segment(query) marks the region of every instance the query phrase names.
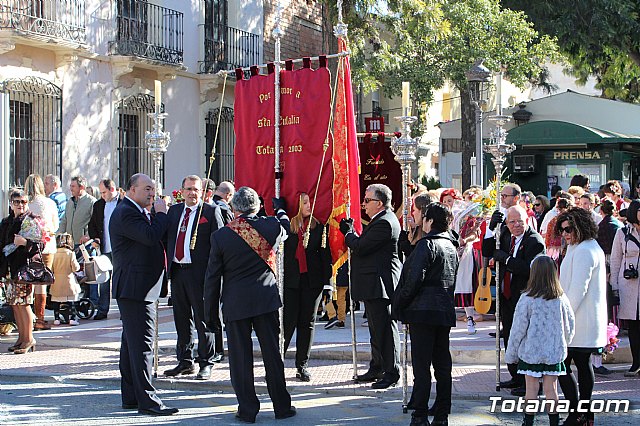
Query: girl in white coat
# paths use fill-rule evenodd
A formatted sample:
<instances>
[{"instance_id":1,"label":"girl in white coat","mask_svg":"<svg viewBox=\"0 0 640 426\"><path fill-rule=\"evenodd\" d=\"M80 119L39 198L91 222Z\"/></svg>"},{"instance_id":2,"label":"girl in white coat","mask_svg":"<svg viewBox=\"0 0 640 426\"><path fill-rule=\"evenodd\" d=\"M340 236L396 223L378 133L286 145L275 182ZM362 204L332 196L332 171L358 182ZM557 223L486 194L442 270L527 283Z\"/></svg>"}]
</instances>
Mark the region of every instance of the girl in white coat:
<instances>
[{"instance_id":1,"label":"girl in white coat","mask_svg":"<svg viewBox=\"0 0 640 426\"><path fill-rule=\"evenodd\" d=\"M590 357L592 353L601 353L607 342L606 266L604 253L597 241L597 228L589 212L581 208L571 208L557 217L556 230L562 237L567 245L567 251L560 268L560 282L574 312L576 328L574 337L568 348L568 355L564 362L568 375L560 376L559 381L566 399L570 400L570 408L577 409L579 400L590 400L592 393L595 379ZM568 417L564 425L588 425L593 423L593 413L578 413L574 411ZM571 361L575 363L577 374L577 381L571 373Z\"/></svg>"}]
</instances>

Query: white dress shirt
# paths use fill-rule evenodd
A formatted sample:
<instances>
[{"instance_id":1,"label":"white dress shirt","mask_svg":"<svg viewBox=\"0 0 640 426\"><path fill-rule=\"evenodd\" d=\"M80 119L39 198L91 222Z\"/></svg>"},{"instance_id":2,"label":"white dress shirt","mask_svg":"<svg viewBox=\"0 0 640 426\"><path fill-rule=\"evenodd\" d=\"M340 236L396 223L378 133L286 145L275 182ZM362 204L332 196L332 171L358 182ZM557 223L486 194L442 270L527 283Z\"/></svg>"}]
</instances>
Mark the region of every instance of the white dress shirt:
<instances>
[{"instance_id":1,"label":"white dress shirt","mask_svg":"<svg viewBox=\"0 0 640 426\"><path fill-rule=\"evenodd\" d=\"M187 227L184 242L184 256L182 260L178 260L175 256L175 253L172 261L176 263L187 264L191 264L190 247L192 230L194 225L198 210L196 209L200 206L199 202L198 204L190 207L185 204L185 208L181 214L180 219L178 223L178 227L176 236L179 236L180 228L182 225L186 211L188 208L191 212L188 219ZM177 237L176 238L176 245L177 243Z\"/></svg>"}]
</instances>

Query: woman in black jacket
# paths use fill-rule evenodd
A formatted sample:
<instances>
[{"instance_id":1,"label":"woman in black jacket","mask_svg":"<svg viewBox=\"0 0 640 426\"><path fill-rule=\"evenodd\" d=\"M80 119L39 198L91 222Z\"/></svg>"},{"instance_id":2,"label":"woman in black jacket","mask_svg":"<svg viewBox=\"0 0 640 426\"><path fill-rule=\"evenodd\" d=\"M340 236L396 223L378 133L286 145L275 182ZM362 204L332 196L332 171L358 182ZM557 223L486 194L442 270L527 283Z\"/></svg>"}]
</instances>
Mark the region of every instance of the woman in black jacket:
<instances>
[{"instance_id":1,"label":"woman in black jacket","mask_svg":"<svg viewBox=\"0 0 640 426\"><path fill-rule=\"evenodd\" d=\"M297 329L296 340L296 377L302 381L310 381L311 376L307 369L314 334L316 311L320 301L324 285L328 284L331 274L331 256L329 247L324 234L325 227L311 216L311 205L309 196L303 192L299 197L299 207L298 214L291 219L291 231L284 245L284 326L285 350L290 344L294 330ZM308 242L305 249L304 245L304 234L310 227Z\"/></svg>"},{"instance_id":2,"label":"woman in black jacket","mask_svg":"<svg viewBox=\"0 0 640 426\"><path fill-rule=\"evenodd\" d=\"M411 425L429 425L427 414L431 383L430 367L433 363L437 394L432 425L446 425L451 407L452 361L449 349L449 338L450 328L456 325L454 298L455 279L458 262L456 249L457 243L452 237L449 231L453 218L449 209L441 203L433 203L426 207L423 214L425 237L421 239L405 263L398 286L394 294L393 311L396 318L409 325L411 341L411 353L414 382L411 398L408 405L413 411Z\"/></svg>"}]
</instances>

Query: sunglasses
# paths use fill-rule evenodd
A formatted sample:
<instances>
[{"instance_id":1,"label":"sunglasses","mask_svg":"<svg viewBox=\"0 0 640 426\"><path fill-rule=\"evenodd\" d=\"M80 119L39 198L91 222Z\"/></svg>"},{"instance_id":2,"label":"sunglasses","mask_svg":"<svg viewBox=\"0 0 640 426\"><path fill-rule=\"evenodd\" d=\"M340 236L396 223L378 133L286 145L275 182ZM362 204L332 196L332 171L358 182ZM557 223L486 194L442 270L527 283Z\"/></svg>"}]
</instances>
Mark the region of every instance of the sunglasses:
<instances>
[{"instance_id":1,"label":"sunglasses","mask_svg":"<svg viewBox=\"0 0 640 426\"><path fill-rule=\"evenodd\" d=\"M381 200L370 198L364 198L363 200L363 204L367 204L372 201L379 201Z\"/></svg>"},{"instance_id":2,"label":"sunglasses","mask_svg":"<svg viewBox=\"0 0 640 426\"><path fill-rule=\"evenodd\" d=\"M571 226L566 226L568 227L561 227L560 229L561 233L571 234L574 230L575 229Z\"/></svg>"},{"instance_id":3,"label":"sunglasses","mask_svg":"<svg viewBox=\"0 0 640 426\"><path fill-rule=\"evenodd\" d=\"M17 206L21 205L25 205L28 204L28 201L24 200L14 200L13 199L12 204Z\"/></svg>"},{"instance_id":4,"label":"sunglasses","mask_svg":"<svg viewBox=\"0 0 640 426\"><path fill-rule=\"evenodd\" d=\"M532 204L536 207L538 207L542 205L539 203L536 203Z\"/></svg>"}]
</instances>

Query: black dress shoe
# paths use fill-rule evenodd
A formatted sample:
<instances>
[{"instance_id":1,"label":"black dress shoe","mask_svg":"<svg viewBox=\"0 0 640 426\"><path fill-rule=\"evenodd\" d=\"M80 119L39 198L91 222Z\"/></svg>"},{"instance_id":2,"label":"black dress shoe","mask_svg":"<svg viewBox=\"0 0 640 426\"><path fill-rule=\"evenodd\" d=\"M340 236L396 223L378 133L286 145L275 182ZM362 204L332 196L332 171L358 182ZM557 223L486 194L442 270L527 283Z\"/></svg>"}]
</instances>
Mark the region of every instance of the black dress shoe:
<instances>
[{"instance_id":1,"label":"black dress shoe","mask_svg":"<svg viewBox=\"0 0 640 426\"><path fill-rule=\"evenodd\" d=\"M383 378L373 383L371 387L374 389L386 389L390 387L394 386L397 384L398 380L393 380L385 378Z\"/></svg>"},{"instance_id":2,"label":"black dress shoe","mask_svg":"<svg viewBox=\"0 0 640 426\"><path fill-rule=\"evenodd\" d=\"M311 380L311 376L307 369L303 367L297 369L296 378L304 382L308 382Z\"/></svg>"},{"instance_id":3,"label":"black dress shoe","mask_svg":"<svg viewBox=\"0 0 640 426\"><path fill-rule=\"evenodd\" d=\"M212 366L210 365L206 365L202 367L201 366L198 373L196 377L197 380L206 380L210 379L212 372Z\"/></svg>"},{"instance_id":4,"label":"black dress shoe","mask_svg":"<svg viewBox=\"0 0 640 426\"><path fill-rule=\"evenodd\" d=\"M138 409L138 405L137 403L133 404L127 404L123 403L122 406L123 409L131 410L134 409Z\"/></svg>"},{"instance_id":5,"label":"black dress shoe","mask_svg":"<svg viewBox=\"0 0 640 426\"><path fill-rule=\"evenodd\" d=\"M181 361L176 367L165 371L164 374L166 376L170 376L170 377L174 376L192 374L195 372L195 366L191 363L187 361Z\"/></svg>"},{"instance_id":6,"label":"black dress shoe","mask_svg":"<svg viewBox=\"0 0 640 426\"><path fill-rule=\"evenodd\" d=\"M223 359L224 361L224 354L222 353L216 353L211 359L212 362L217 363L222 361Z\"/></svg>"},{"instance_id":7,"label":"black dress shoe","mask_svg":"<svg viewBox=\"0 0 640 426\"><path fill-rule=\"evenodd\" d=\"M362 375L358 375L355 379L356 382L362 382L360 383L369 382L374 382L382 378L384 374L380 373L374 373L370 371L369 371Z\"/></svg>"},{"instance_id":8,"label":"black dress shoe","mask_svg":"<svg viewBox=\"0 0 640 426\"><path fill-rule=\"evenodd\" d=\"M520 397L524 397L526 393L526 387L524 386L519 386L521 387L513 388L511 391L511 395Z\"/></svg>"},{"instance_id":9,"label":"black dress shoe","mask_svg":"<svg viewBox=\"0 0 640 426\"><path fill-rule=\"evenodd\" d=\"M275 416L276 419L284 419L292 417L296 415L297 414L296 409L294 406L291 406L290 409L283 413L276 413Z\"/></svg>"},{"instance_id":10,"label":"black dress shoe","mask_svg":"<svg viewBox=\"0 0 640 426\"><path fill-rule=\"evenodd\" d=\"M510 379L510 380L502 382L500 382L500 388L511 389L520 387L524 386L522 382L515 379Z\"/></svg>"},{"instance_id":11,"label":"black dress shoe","mask_svg":"<svg viewBox=\"0 0 640 426\"><path fill-rule=\"evenodd\" d=\"M494 337L496 337L496 333L494 332L492 332L488 333L490 337L496 338ZM501 329L500 334L500 338L504 338L504 333Z\"/></svg>"},{"instance_id":12,"label":"black dress shoe","mask_svg":"<svg viewBox=\"0 0 640 426\"><path fill-rule=\"evenodd\" d=\"M93 320L102 320L107 319L107 314L101 313L97 313L93 318Z\"/></svg>"},{"instance_id":13,"label":"black dress shoe","mask_svg":"<svg viewBox=\"0 0 640 426\"><path fill-rule=\"evenodd\" d=\"M138 413L141 414L157 416L168 416L176 414L179 410L176 408L171 408L164 406L155 407L146 409L138 409Z\"/></svg>"},{"instance_id":14,"label":"black dress shoe","mask_svg":"<svg viewBox=\"0 0 640 426\"><path fill-rule=\"evenodd\" d=\"M255 423L255 418L252 419L241 416L238 412L236 412L235 417L239 421L245 423Z\"/></svg>"}]
</instances>

